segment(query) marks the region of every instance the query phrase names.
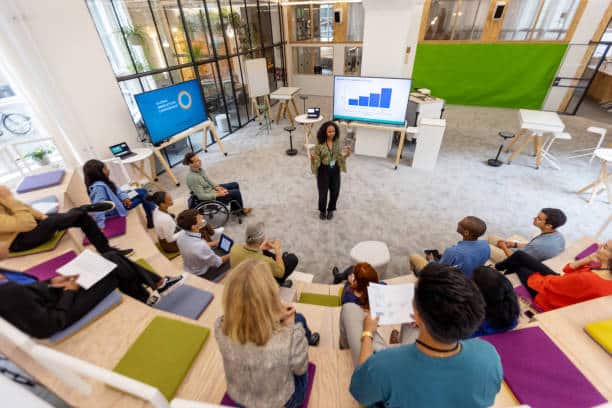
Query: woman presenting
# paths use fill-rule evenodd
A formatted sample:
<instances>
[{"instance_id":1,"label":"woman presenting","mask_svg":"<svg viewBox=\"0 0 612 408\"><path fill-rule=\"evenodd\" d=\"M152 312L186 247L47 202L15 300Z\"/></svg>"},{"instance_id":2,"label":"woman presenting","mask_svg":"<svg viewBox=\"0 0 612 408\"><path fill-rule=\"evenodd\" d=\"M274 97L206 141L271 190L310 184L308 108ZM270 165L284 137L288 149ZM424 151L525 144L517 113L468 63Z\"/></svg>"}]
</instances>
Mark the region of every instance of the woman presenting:
<instances>
[{"instance_id":1,"label":"woman presenting","mask_svg":"<svg viewBox=\"0 0 612 408\"><path fill-rule=\"evenodd\" d=\"M333 121L327 121L319 129L317 133L318 144L314 148L311 155L311 165L312 171L317 177L317 184L319 196L319 208L321 220L331 220L336 209L336 204L340 189L340 172L346 172L346 159L351 155L351 150L349 146L345 146L342 150L339 138L339 128ZM329 189L329 202L327 201L328 191Z\"/></svg>"}]
</instances>

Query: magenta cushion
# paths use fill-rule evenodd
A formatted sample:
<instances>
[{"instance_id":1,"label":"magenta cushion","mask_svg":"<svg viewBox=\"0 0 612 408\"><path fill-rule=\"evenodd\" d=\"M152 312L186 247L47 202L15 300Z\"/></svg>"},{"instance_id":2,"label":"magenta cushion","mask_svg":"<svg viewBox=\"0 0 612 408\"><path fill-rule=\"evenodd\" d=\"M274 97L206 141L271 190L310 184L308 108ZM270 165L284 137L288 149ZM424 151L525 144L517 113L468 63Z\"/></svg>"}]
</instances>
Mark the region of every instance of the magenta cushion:
<instances>
[{"instance_id":1,"label":"magenta cushion","mask_svg":"<svg viewBox=\"0 0 612 408\"><path fill-rule=\"evenodd\" d=\"M504 379L520 403L539 408L569 408L592 407L607 401L584 376L567 357L539 327L533 327L508 332L480 337L492 344L500 355L504 374Z\"/></svg>"},{"instance_id":2,"label":"magenta cushion","mask_svg":"<svg viewBox=\"0 0 612 408\"><path fill-rule=\"evenodd\" d=\"M316 364L310 363L309 362L307 371L308 373L308 383L305 396L304 402L301 407L304 408L308 407L308 404L312 390L316 368ZM231 398L226 392L220 404L225 406L234 407L238 406Z\"/></svg>"},{"instance_id":3,"label":"magenta cushion","mask_svg":"<svg viewBox=\"0 0 612 408\"><path fill-rule=\"evenodd\" d=\"M104 235L109 239L118 236L126 234L127 221L126 223L126 217L117 216L105 219L105 226L103 230ZM85 236L83 240L83 245L89 245L90 241Z\"/></svg>"},{"instance_id":4,"label":"magenta cushion","mask_svg":"<svg viewBox=\"0 0 612 408\"><path fill-rule=\"evenodd\" d=\"M77 256L76 252L70 251L63 254L37 265L23 272L29 275L36 277L38 281L44 281L52 278L58 276L57 269L63 266L72 260Z\"/></svg>"},{"instance_id":5,"label":"magenta cushion","mask_svg":"<svg viewBox=\"0 0 612 408\"><path fill-rule=\"evenodd\" d=\"M23 179L19 185L16 190L17 193L23 193L57 185L61 183L63 179L65 172L64 170L55 170L49 172L33 175L27 176Z\"/></svg>"},{"instance_id":6,"label":"magenta cushion","mask_svg":"<svg viewBox=\"0 0 612 408\"><path fill-rule=\"evenodd\" d=\"M514 290L517 296L523 299L527 302L529 303L529 305L537 311L541 313L543 311L535 302L531 295L526 288L522 285L514 288Z\"/></svg>"}]
</instances>

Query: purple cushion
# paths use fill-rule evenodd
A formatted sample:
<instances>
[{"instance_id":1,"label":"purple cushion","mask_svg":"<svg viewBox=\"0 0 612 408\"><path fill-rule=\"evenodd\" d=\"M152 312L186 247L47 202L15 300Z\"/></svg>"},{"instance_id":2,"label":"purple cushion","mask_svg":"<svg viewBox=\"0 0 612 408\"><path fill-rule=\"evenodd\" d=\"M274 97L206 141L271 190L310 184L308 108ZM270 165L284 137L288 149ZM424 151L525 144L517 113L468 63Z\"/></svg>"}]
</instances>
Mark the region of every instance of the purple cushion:
<instances>
[{"instance_id":1,"label":"purple cushion","mask_svg":"<svg viewBox=\"0 0 612 408\"><path fill-rule=\"evenodd\" d=\"M607 401L584 376L567 357L539 327L534 327L481 337L492 344L500 354L505 380L520 403L539 408L568 408L591 407Z\"/></svg>"},{"instance_id":2,"label":"purple cushion","mask_svg":"<svg viewBox=\"0 0 612 408\"><path fill-rule=\"evenodd\" d=\"M305 396L304 402L301 407L306 408L308 404L312 390L316 368L316 364L310 363L309 362L307 371L308 373L308 383ZM226 392L220 404L225 406L234 407L238 406L231 398Z\"/></svg>"},{"instance_id":3,"label":"purple cushion","mask_svg":"<svg viewBox=\"0 0 612 408\"><path fill-rule=\"evenodd\" d=\"M63 266L72 260L77 256L76 252L70 251L51 259L47 261L37 265L23 272L29 275L36 277L38 281L44 281L52 278L58 276L57 269Z\"/></svg>"},{"instance_id":4,"label":"purple cushion","mask_svg":"<svg viewBox=\"0 0 612 408\"><path fill-rule=\"evenodd\" d=\"M33 175L27 176L23 179L19 185L16 190L17 193L24 193L48 187L57 185L61 183L65 172L64 170L55 170L49 172Z\"/></svg>"},{"instance_id":5,"label":"purple cushion","mask_svg":"<svg viewBox=\"0 0 612 408\"><path fill-rule=\"evenodd\" d=\"M516 295L526 301L533 308L540 313L544 311L535 303L535 302L531 295L526 288L522 285L514 288Z\"/></svg>"},{"instance_id":6,"label":"purple cushion","mask_svg":"<svg viewBox=\"0 0 612 408\"><path fill-rule=\"evenodd\" d=\"M599 249L599 245L597 243L593 243L582 251L577 255L575 256L575 260L580 260L590 255L595 253ZM601 268L602 266L603 265L599 262L592 262L588 264L592 268Z\"/></svg>"},{"instance_id":7,"label":"purple cushion","mask_svg":"<svg viewBox=\"0 0 612 408\"><path fill-rule=\"evenodd\" d=\"M105 219L105 227L103 230L104 235L109 239L118 236L126 234L126 228L127 224L126 221L126 217L121 217L118 216ZM85 236L83 240L83 245L89 245L90 241Z\"/></svg>"}]
</instances>

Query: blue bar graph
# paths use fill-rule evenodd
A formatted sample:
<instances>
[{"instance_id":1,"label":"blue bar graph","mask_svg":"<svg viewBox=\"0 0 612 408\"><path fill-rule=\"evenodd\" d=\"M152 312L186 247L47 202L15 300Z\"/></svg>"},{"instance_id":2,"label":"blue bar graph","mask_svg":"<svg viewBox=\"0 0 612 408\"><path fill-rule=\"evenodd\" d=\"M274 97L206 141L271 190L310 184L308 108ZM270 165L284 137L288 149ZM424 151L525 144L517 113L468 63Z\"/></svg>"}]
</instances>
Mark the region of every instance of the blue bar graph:
<instances>
[{"instance_id":1,"label":"blue bar graph","mask_svg":"<svg viewBox=\"0 0 612 408\"><path fill-rule=\"evenodd\" d=\"M382 88L381 90L380 107L385 108L390 108L390 106L392 90L391 88Z\"/></svg>"},{"instance_id":2,"label":"blue bar graph","mask_svg":"<svg viewBox=\"0 0 612 408\"><path fill-rule=\"evenodd\" d=\"M359 96L359 106L368 106L368 96Z\"/></svg>"},{"instance_id":3,"label":"blue bar graph","mask_svg":"<svg viewBox=\"0 0 612 408\"><path fill-rule=\"evenodd\" d=\"M369 102L369 106L372 107L377 107L379 106L380 94L374 93L370 93Z\"/></svg>"},{"instance_id":4,"label":"blue bar graph","mask_svg":"<svg viewBox=\"0 0 612 408\"><path fill-rule=\"evenodd\" d=\"M349 99L348 102L349 105L352 106L358 106L358 99Z\"/></svg>"}]
</instances>

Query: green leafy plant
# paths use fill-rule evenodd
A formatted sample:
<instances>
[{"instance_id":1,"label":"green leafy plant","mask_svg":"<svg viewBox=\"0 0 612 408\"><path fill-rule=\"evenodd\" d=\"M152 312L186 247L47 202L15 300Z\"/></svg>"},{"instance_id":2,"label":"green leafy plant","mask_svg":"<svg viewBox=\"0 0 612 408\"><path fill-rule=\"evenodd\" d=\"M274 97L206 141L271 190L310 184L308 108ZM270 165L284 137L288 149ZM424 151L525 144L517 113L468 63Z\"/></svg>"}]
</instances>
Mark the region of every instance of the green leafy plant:
<instances>
[{"instance_id":1,"label":"green leafy plant","mask_svg":"<svg viewBox=\"0 0 612 408\"><path fill-rule=\"evenodd\" d=\"M52 148L39 147L24 155L25 158L30 158L36 161L41 162L45 161L47 157L47 155L52 153L55 150Z\"/></svg>"},{"instance_id":2,"label":"green leafy plant","mask_svg":"<svg viewBox=\"0 0 612 408\"><path fill-rule=\"evenodd\" d=\"M123 27L123 32L128 42L133 45L144 45L145 39L146 34L142 27L136 26L131 26Z\"/></svg>"}]
</instances>

